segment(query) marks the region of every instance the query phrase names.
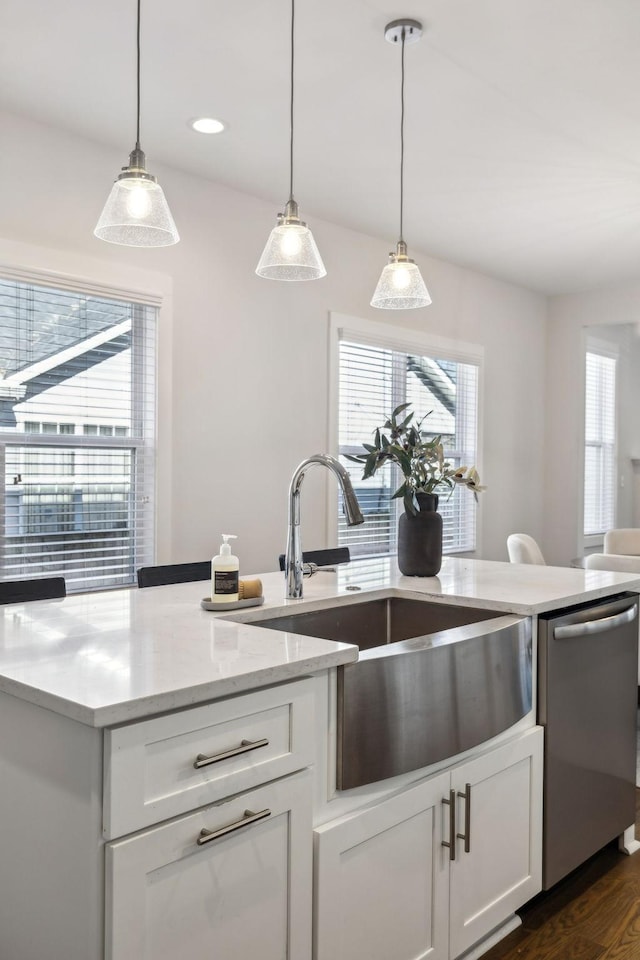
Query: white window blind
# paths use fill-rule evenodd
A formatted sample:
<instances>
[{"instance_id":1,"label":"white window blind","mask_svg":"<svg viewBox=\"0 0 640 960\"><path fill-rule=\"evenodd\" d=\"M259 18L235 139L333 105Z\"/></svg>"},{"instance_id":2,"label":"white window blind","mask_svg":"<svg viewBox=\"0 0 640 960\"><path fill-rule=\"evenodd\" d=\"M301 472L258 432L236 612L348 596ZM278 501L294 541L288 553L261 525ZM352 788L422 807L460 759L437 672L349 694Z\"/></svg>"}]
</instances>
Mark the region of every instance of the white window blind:
<instances>
[{"instance_id":1,"label":"white window blind","mask_svg":"<svg viewBox=\"0 0 640 960\"><path fill-rule=\"evenodd\" d=\"M615 526L616 472L615 465L616 423L616 370L617 362L615 357L588 350L586 354L585 427L584 535L601 535Z\"/></svg>"},{"instance_id":2,"label":"white window blind","mask_svg":"<svg viewBox=\"0 0 640 960\"><path fill-rule=\"evenodd\" d=\"M349 472L365 518L365 524L355 527L347 527L340 503L338 527L338 544L349 546L352 556L374 556L397 552L397 519L403 503L390 498L402 481L399 472L389 465L366 481L362 480L362 467L345 459L345 455L361 453L363 443L372 441L376 426L381 426L394 408L404 402L410 402L418 419L430 413L422 427L431 436L442 435L446 458L454 465L474 465L476 460L478 365L449 359L415 355L404 351L361 343L345 338L339 344L338 442L341 461ZM445 553L468 551L475 549L475 500L468 490L457 487L451 497L447 491L440 495L439 510L443 517L443 549Z\"/></svg>"},{"instance_id":3,"label":"white window blind","mask_svg":"<svg viewBox=\"0 0 640 960\"><path fill-rule=\"evenodd\" d=\"M71 290L0 278L0 459L4 475L3 498L0 508L1 579L63 575L69 591L104 588L134 583L136 567L152 561L154 520L155 346L156 308L150 305Z\"/></svg>"}]
</instances>

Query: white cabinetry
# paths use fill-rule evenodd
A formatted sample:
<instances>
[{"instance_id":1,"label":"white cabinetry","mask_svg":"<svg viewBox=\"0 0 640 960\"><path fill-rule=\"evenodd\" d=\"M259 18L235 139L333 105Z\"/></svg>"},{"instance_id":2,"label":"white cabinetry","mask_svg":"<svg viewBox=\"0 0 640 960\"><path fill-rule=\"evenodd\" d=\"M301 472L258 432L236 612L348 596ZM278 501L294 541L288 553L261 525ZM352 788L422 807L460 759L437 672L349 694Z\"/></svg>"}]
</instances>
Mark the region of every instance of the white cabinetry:
<instances>
[{"instance_id":1,"label":"white cabinetry","mask_svg":"<svg viewBox=\"0 0 640 960\"><path fill-rule=\"evenodd\" d=\"M105 903L105 960L173 960L187 951L191 960L235 960L258 955L265 960L309 960L311 948L312 863L311 774L305 768L311 757L312 680L303 680L118 728L105 733L104 835L115 839L106 846Z\"/></svg>"},{"instance_id":2,"label":"white cabinetry","mask_svg":"<svg viewBox=\"0 0 640 960\"><path fill-rule=\"evenodd\" d=\"M107 845L106 858L106 960L173 960L186 955L192 960L236 960L253 957L267 960L309 960L311 949L311 817L309 772L304 771Z\"/></svg>"},{"instance_id":3,"label":"white cabinetry","mask_svg":"<svg viewBox=\"0 0 640 960\"><path fill-rule=\"evenodd\" d=\"M0 958L8 960L169 960L186 955L195 960L310 960L312 953L312 780L321 778L326 795L327 734L318 736L315 766L313 713L327 688L327 678L302 679L102 731L0 692L0 820L10 828L0 831L0 859L5 879L0 900ZM496 747L400 789L377 784L368 804L315 829L316 877L315 960L451 960L481 941L540 889L541 730L535 728ZM455 792L455 860L449 860L450 807L443 803ZM470 852L464 851L466 793L470 783ZM24 854L34 830L38 831L38 861ZM23 904L37 902L37 922Z\"/></svg>"},{"instance_id":4,"label":"white cabinetry","mask_svg":"<svg viewBox=\"0 0 640 960\"><path fill-rule=\"evenodd\" d=\"M424 781L369 808L315 829L316 911L316 960L425 960L444 960L447 956L447 932L437 920L446 912L448 897L448 871L439 850L442 827L441 798L448 793L450 776L446 773Z\"/></svg>"},{"instance_id":5,"label":"white cabinetry","mask_svg":"<svg viewBox=\"0 0 640 960\"><path fill-rule=\"evenodd\" d=\"M380 802L315 830L316 872L315 960L445 960L459 956L504 923L513 911L541 889L542 728L534 728L518 738L450 770L420 782Z\"/></svg>"},{"instance_id":6,"label":"white cabinetry","mask_svg":"<svg viewBox=\"0 0 640 960\"><path fill-rule=\"evenodd\" d=\"M106 730L104 736L104 839L112 839L278 778L307 766L312 762L313 680L303 679L186 710Z\"/></svg>"},{"instance_id":7,"label":"white cabinetry","mask_svg":"<svg viewBox=\"0 0 640 960\"><path fill-rule=\"evenodd\" d=\"M312 846L311 841L311 776L305 768L311 757L312 680L304 680L125 726L105 733L104 837L130 835L107 844L105 887L105 960L173 960L188 950L191 960L235 960L239 957L261 956L265 960L309 960L311 945Z\"/></svg>"},{"instance_id":8,"label":"white cabinetry","mask_svg":"<svg viewBox=\"0 0 640 960\"><path fill-rule=\"evenodd\" d=\"M500 925L519 907L541 890L542 812L542 776L543 730L538 726L516 740L454 768L451 775L451 789L456 793L456 836L455 860L450 861L450 957L457 957ZM465 824L469 825L469 851L465 852L465 842L457 836L466 833Z\"/></svg>"}]
</instances>

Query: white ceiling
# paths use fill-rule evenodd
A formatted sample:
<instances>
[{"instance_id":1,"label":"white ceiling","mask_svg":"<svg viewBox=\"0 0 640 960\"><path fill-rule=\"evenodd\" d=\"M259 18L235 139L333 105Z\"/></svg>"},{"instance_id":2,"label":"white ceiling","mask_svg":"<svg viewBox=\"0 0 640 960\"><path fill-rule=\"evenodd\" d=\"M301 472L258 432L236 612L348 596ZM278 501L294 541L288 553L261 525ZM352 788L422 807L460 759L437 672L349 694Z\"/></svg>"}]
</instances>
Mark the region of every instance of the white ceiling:
<instances>
[{"instance_id":1,"label":"white ceiling","mask_svg":"<svg viewBox=\"0 0 640 960\"><path fill-rule=\"evenodd\" d=\"M640 0L296 0L296 94L295 195L305 220L321 217L388 240L390 251L398 238L399 176L400 51L383 40L387 21L406 16L423 21L423 40L406 48L405 236L410 254L417 250L552 294L640 278ZM288 196L289 0L142 0L142 141L150 172L159 161L271 200L276 214ZM135 140L135 0L2 0L0 7L0 106L118 148L124 165ZM223 135L205 138L187 128L187 119L201 115L217 116L229 126ZM162 178L170 201L170 174Z\"/></svg>"}]
</instances>

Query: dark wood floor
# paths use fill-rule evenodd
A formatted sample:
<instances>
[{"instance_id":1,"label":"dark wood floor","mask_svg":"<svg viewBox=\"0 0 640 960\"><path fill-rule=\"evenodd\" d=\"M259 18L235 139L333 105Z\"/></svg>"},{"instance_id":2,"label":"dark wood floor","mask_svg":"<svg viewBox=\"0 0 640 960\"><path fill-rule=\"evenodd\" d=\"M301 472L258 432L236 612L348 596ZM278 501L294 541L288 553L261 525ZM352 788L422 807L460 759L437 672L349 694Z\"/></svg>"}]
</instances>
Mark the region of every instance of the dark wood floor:
<instances>
[{"instance_id":1,"label":"dark wood floor","mask_svg":"<svg viewBox=\"0 0 640 960\"><path fill-rule=\"evenodd\" d=\"M482 956L482 960L640 960L640 852L630 857L618 852L616 844L612 844L601 851L551 890L536 897L520 911L523 925ZM636 790L636 836L640 836L640 790Z\"/></svg>"}]
</instances>

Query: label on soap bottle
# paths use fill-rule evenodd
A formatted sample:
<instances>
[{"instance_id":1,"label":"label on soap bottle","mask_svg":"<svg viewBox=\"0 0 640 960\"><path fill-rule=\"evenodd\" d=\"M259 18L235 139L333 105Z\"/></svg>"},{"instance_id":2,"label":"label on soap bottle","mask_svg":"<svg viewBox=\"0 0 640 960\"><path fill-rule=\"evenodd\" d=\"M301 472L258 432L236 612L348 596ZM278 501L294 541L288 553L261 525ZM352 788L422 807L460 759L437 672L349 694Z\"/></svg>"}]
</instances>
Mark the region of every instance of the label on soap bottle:
<instances>
[{"instance_id":1,"label":"label on soap bottle","mask_svg":"<svg viewBox=\"0 0 640 960\"><path fill-rule=\"evenodd\" d=\"M238 584L239 574L237 570L235 571L214 571L214 595L234 595L238 593Z\"/></svg>"}]
</instances>

